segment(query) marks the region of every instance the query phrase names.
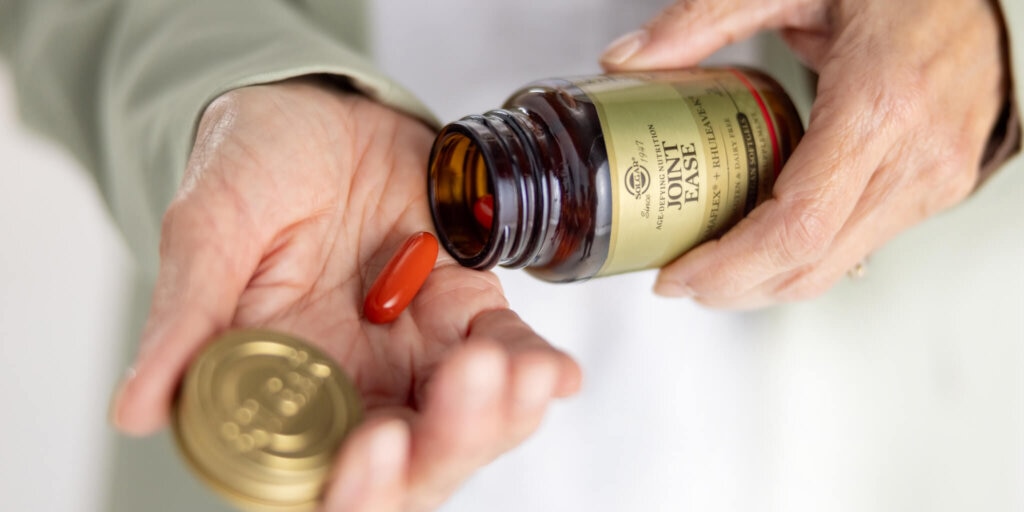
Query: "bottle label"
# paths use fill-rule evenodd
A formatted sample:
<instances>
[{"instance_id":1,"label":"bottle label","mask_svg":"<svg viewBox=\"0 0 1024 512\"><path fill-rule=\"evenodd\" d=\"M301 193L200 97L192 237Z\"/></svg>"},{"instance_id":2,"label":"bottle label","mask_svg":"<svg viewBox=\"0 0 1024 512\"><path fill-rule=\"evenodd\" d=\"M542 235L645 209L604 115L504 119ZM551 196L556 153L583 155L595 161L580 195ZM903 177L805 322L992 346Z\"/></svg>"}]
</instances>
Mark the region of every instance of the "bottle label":
<instances>
[{"instance_id":1,"label":"bottle label","mask_svg":"<svg viewBox=\"0 0 1024 512\"><path fill-rule=\"evenodd\" d=\"M574 84L590 97L598 111L608 156L613 212L609 255L598 276L663 266L700 243L718 237L768 196L782 163L777 136L768 108L754 86L741 71L729 69L702 70L604 76L575 80Z\"/></svg>"}]
</instances>

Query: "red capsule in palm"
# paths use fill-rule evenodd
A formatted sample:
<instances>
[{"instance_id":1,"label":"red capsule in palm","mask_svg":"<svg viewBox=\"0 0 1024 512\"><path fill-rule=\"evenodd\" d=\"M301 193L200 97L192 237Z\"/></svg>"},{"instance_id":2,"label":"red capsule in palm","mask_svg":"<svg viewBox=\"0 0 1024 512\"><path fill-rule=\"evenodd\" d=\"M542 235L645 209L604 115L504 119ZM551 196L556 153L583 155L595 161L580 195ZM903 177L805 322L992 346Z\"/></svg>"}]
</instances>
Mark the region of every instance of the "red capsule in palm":
<instances>
[{"instance_id":1,"label":"red capsule in palm","mask_svg":"<svg viewBox=\"0 0 1024 512\"><path fill-rule=\"evenodd\" d=\"M364 314L370 322L380 324L393 322L408 307L426 280L435 265L439 250L438 242L435 236L427 232L420 232L410 237L387 263L374 282L366 296L364 304Z\"/></svg>"}]
</instances>

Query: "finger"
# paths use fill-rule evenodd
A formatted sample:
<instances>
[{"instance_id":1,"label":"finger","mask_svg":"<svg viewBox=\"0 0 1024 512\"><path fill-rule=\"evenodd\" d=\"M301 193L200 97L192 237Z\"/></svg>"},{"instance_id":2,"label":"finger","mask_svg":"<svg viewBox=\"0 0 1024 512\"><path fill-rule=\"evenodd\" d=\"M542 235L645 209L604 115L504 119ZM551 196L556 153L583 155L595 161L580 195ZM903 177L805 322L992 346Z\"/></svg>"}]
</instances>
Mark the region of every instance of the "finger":
<instances>
[{"instance_id":1,"label":"finger","mask_svg":"<svg viewBox=\"0 0 1024 512\"><path fill-rule=\"evenodd\" d=\"M820 261L803 265L770 278L746 293L733 297L695 297L696 301L710 307L736 309L755 309L783 302L792 302L814 298L828 290L852 268L898 231L891 221L899 216L892 206L905 202L892 200L891 191L901 189L894 181L902 174L881 169L875 172L850 217L841 229Z\"/></svg>"},{"instance_id":2,"label":"finger","mask_svg":"<svg viewBox=\"0 0 1024 512\"><path fill-rule=\"evenodd\" d=\"M903 230L918 223L938 211L957 203L968 195L974 184L974 173L966 172L981 156L971 153L958 158L943 158L938 155L930 155L930 160L914 160L903 158L897 162L884 165L875 173L847 223L843 227L824 257L817 264L803 266L769 280L740 300L719 302L697 298L708 305L747 308L782 302L791 302L811 299L824 293L846 276L856 266ZM919 139L903 142L902 147L914 147L922 143ZM906 194L910 190L917 191L915 195Z\"/></svg>"},{"instance_id":3,"label":"finger","mask_svg":"<svg viewBox=\"0 0 1024 512\"><path fill-rule=\"evenodd\" d=\"M408 425L404 420L395 418L379 418L366 422L347 438L335 466L334 473L330 480L333 484L325 496L322 510L326 512L397 512L402 510L406 496L406 482L405 473L409 456L410 434Z\"/></svg>"},{"instance_id":4,"label":"finger","mask_svg":"<svg viewBox=\"0 0 1024 512\"><path fill-rule=\"evenodd\" d=\"M847 222L839 232L823 258L818 262L801 266L773 277L741 296L717 298L711 297L695 297L696 301L710 307L736 309L754 309L781 303L812 299L828 291L852 269L913 221L905 217L909 212L904 210L903 201L894 201L887 192L900 188L891 182L898 174L880 171L875 174ZM894 223L893 219L902 219Z\"/></svg>"},{"instance_id":5,"label":"finger","mask_svg":"<svg viewBox=\"0 0 1024 512\"><path fill-rule=\"evenodd\" d=\"M574 394L580 389L581 371L578 364L569 356L553 347L530 328L511 310L504 309L486 312L476 318L469 333L470 340L479 337L497 339L510 354L509 367L510 383L506 403L503 439L499 453L506 451L519 444L537 429L551 400Z\"/></svg>"},{"instance_id":6,"label":"finger","mask_svg":"<svg viewBox=\"0 0 1024 512\"><path fill-rule=\"evenodd\" d=\"M231 324L237 300L256 264L255 250L234 221L236 217L209 198L195 197L178 203L169 209L164 221L161 238L161 261L149 317L143 333L139 352L133 366L133 376L122 383L113 399L111 419L116 427L129 434L142 435L152 432L164 425L167 419L176 385L189 360L203 342Z\"/></svg>"},{"instance_id":7,"label":"finger","mask_svg":"<svg viewBox=\"0 0 1024 512\"><path fill-rule=\"evenodd\" d=\"M816 264L802 267L781 275L762 286L759 294L774 302L791 302L810 299L825 293L856 266L898 233L921 220L916 207L907 207L916 202L893 192L911 189L918 172L901 172L891 168L881 169L875 173L847 223L838 235L824 258ZM908 167L922 162L904 162Z\"/></svg>"},{"instance_id":8,"label":"finger","mask_svg":"<svg viewBox=\"0 0 1024 512\"><path fill-rule=\"evenodd\" d=\"M497 454L502 441L505 401L508 391L508 356L501 346L493 342L475 342L466 344L438 368L432 379L421 414L413 424L409 479L409 502L414 510L429 510L443 502L473 471L492 460Z\"/></svg>"},{"instance_id":9,"label":"finger","mask_svg":"<svg viewBox=\"0 0 1024 512\"><path fill-rule=\"evenodd\" d=\"M578 363L569 355L553 347L545 340L539 336L514 312L508 309L499 309L482 313L475 318L471 326L469 337L480 337L498 340L508 349L513 359L513 363L519 359L535 363L524 362L527 366L537 364L552 365L557 377L554 388L554 397L561 398L576 394L582 386L582 371ZM535 362L542 359L549 360L542 363Z\"/></svg>"},{"instance_id":10,"label":"finger","mask_svg":"<svg viewBox=\"0 0 1024 512\"><path fill-rule=\"evenodd\" d=\"M768 0L755 2L740 0L678 0L647 24L645 28L623 36L613 42L601 57L602 66L611 71L692 67L719 49L733 42L745 39L760 30L787 27L811 27L823 25L824 15L822 9L815 6L822 3L802 0Z\"/></svg>"},{"instance_id":11,"label":"finger","mask_svg":"<svg viewBox=\"0 0 1024 512\"><path fill-rule=\"evenodd\" d=\"M413 455L410 464L410 501L415 508L430 509L443 501L474 471L516 445L537 429L550 402L557 394L573 394L579 387L579 367L571 358L551 347L510 310L500 309L479 314L471 325L467 344L438 369L430 384L422 413L414 426Z\"/></svg>"},{"instance_id":12,"label":"finger","mask_svg":"<svg viewBox=\"0 0 1024 512\"><path fill-rule=\"evenodd\" d=\"M895 134L912 114L912 101L887 96L883 85L823 94L816 103L807 133L785 166L773 191L773 198L762 204L720 239L706 243L663 268L655 284L655 292L667 296L679 296L686 293L711 299L725 299L739 297L769 279L804 265L816 263L824 257L837 234L849 218L870 179L891 147Z\"/></svg>"},{"instance_id":13,"label":"finger","mask_svg":"<svg viewBox=\"0 0 1024 512\"><path fill-rule=\"evenodd\" d=\"M513 357L510 362L510 385L505 398L505 417L504 430L495 456L516 447L537 430L549 405L556 396L555 392L560 379L559 361L550 354L539 351L526 351Z\"/></svg>"}]
</instances>

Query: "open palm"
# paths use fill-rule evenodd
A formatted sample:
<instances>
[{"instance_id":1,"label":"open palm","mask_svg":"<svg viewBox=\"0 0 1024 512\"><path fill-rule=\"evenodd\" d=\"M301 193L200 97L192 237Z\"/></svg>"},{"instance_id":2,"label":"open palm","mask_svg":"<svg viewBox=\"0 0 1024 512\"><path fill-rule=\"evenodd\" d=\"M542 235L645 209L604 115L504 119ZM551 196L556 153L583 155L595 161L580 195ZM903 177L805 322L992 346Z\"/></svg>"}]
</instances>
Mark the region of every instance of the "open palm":
<instances>
[{"instance_id":1,"label":"open palm","mask_svg":"<svg viewBox=\"0 0 1024 512\"><path fill-rule=\"evenodd\" d=\"M461 268L443 252L433 272L409 308L393 323L375 326L361 316L364 294L394 251L413 233L431 229L424 175L432 134L422 123L362 97L313 79L298 80L237 90L218 99L204 114L182 187L163 219L160 274L133 377L124 384L114 401L115 423L124 431L143 435L165 425L176 383L192 358L212 336L229 327L263 326L304 337L335 358L354 380L369 411L369 420L347 439L325 502L326 510L429 510L441 503L469 473L520 442L535 429L551 399L573 393L579 387L579 369L571 359L550 346L510 311L495 275Z\"/></svg>"}]
</instances>

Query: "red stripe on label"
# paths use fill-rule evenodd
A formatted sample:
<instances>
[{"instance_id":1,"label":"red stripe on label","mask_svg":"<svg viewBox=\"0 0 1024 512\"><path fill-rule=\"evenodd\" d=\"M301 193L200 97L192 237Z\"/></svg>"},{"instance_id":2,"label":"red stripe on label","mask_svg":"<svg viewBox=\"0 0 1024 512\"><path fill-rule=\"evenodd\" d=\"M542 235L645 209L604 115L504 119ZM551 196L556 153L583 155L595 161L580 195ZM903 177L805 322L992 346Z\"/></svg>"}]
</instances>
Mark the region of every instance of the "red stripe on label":
<instances>
[{"instance_id":1,"label":"red stripe on label","mask_svg":"<svg viewBox=\"0 0 1024 512\"><path fill-rule=\"evenodd\" d=\"M731 69L732 73L746 86L756 101L759 107L766 125L768 129L773 152L773 161L776 178L781 171L781 160L780 147L775 126L768 109L762 97L758 91L746 76L740 71L736 69Z\"/></svg>"}]
</instances>

